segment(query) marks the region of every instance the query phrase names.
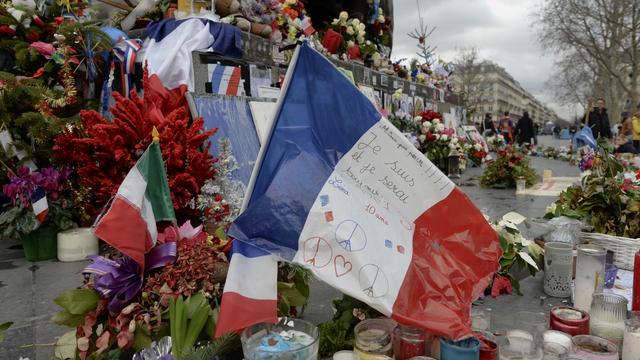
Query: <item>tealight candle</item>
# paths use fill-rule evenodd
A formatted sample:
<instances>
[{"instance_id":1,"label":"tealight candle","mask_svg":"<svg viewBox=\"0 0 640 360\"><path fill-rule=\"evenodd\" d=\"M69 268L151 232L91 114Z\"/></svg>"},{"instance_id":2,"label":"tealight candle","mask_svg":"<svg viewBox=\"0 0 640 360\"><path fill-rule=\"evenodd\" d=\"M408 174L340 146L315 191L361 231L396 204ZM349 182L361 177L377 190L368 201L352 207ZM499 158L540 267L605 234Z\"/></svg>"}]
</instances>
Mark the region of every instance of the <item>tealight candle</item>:
<instances>
[{"instance_id":1,"label":"tealight candle","mask_svg":"<svg viewBox=\"0 0 640 360\"><path fill-rule=\"evenodd\" d=\"M605 339L596 336L588 335L579 335L573 337L574 351L574 355L583 360L619 360L618 348L615 344Z\"/></svg>"},{"instance_id":2,"label":"tealight candle","mask_svg":"<svg viewBox=\"0 0 640 360\"><path fill-rule=\"evenodd\" d=\"M354 350L360 360L383 360L392 359L393 354L391 330L390 320L380 319L367 319L359 323L354 329L355 335L355 343Z\"/></svg>"},{"instance_id":3,"label":"tealight candle","mask_svg":"<svg viewBox=\"0 0 640 360\"><path fill-rule=\"evenodd\" d=\"M573 336L589 334L589 329L590 317L588 313L566 306L560 306L552 308L550 316L550 324L549 328L553 330L557 330Z\"/></svg>"}]
</instances>

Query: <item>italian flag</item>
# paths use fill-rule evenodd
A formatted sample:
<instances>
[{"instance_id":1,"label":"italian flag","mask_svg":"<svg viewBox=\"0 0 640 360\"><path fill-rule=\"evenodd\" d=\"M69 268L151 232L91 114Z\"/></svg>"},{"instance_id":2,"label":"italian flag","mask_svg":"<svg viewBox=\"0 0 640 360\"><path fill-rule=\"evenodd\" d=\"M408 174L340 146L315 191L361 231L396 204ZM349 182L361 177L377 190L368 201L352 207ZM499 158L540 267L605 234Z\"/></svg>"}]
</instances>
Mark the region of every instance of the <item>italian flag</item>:
<instances>
[{"instance_id":1,"label":"italian flag","mask_svg":"<svg viewBox=\"0 0 640 360\"><path fill-rule=\"evenodd\" d=\"M176 221L170 191L159 144L156 137L154 140L128 174L120 186L115 197L110 206L103 216L98 219L94 225L94 232L96 236L135 260L144 269L144 255L155 245L157 238L156 221ZM154 128L154 136L156 132Z\"/></svg>"}]
</instances>

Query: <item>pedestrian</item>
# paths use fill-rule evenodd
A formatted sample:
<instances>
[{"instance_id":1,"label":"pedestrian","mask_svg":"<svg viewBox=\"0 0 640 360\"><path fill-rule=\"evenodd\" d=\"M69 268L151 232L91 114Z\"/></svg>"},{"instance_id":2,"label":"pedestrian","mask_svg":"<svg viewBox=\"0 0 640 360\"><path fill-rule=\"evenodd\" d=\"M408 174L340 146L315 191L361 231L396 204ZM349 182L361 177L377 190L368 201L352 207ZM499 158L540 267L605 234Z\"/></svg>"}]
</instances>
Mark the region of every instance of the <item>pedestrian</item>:
<instances>
[{"instance_id":1,"label":"pedestrian","mask_svg":"<svg viewBox=\"0 0 640 360\"><path fill-rule=\"evenodd\" d=\"M636 112L631 119L633 138L633 142L634 146L639 153L640 151L640 104L639 104Z\"/></svg>"},{"instance_id":2,"label":"pedestrian","mask_svg":"<svg viewBox=\"0 0 640 360\"><path fill-rule=\"evenodd\" d=\"M524 144L533 144L532 140L535 135L534 131L533 121L530 117L528 111L524 111L523 115L518 121L515 130L516 138L518 139L518 143L521 147Z\"/></svg>"},{"instance_id":3,"label":"pedestrian","mask_svg":"<svg viewBox=\"0 0 640 360\"><path fill-rule=\"evenodd\" d=\"M534 123L534 145L538 146L538 141L537 137L539 133L539 125L536 121L536 123Z\"/></svg>"},{"instance_id":4,"label":"pedestrian","mask_svg":"<svg viewBox=\"0 0 640 360\"><path fill-rule=\"evenodd\" d=\"M615 150L616 153L629 153L636 154L637 151L633 144L633 135L632 122L629 117L625 117L622 122L622 124L618 133L614 140Z\"/></svg>"},{"instance_id":5,"label":"pedestrian","mask_svg":"<svg viewBox=\"0 0 640 360\"><path fill-rule=\"evenodd\" d=\"M504 138L507 144L512 144L514 139L513 138L513 133L514 127L510 115L508 111L505 111L504 114L503 118L500 120L499 125L499 131L500 133Z\"/></svg>"},{"instance_id":6,"label":"pedestrian","mask_svg":"<svg viewBox=\"0 0 640 360\"><path fill-rule=\"evenodd\" d=\"M491 113L486 113L482 124L482 135L486 137L495 135L495 128L492 117Z\"/></svg>"},{"instance_id":7,"label":"pedestrian","mask_svg":"<svg viewBox=\"0 0 640 360\"><path fill-rule=\"evenodd\" d=\"M588 117L588 121L587 125L591 127L594 137L597 139L601 137L611 139L612 137L611 128L607 111L605 107L605 102L603 98L599 98L596 103L597 107L590 112Z\"/></svg>"}]
</instances>

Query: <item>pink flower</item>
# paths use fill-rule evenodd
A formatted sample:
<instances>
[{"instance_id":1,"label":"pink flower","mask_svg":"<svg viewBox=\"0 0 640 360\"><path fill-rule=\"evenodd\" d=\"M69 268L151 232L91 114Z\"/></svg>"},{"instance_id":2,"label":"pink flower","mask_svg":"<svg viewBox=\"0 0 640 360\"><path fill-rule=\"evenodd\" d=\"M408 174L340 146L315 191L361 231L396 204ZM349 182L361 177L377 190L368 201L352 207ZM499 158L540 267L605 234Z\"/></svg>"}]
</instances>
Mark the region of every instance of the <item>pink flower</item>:
<instances>
[{"instance_id":1,"label":"pink flower","mask_svg":"<svg viewBox=\"0 0 640 360\"><path fill-rule=\"evenodd\" d=\"M37 41L30 44L29 47L35 50L41 55L45 57L46 59L50 59L53 53L57 52L56 51L55 47L51 44L43 42Z\"/></svg>"}]
</instances>

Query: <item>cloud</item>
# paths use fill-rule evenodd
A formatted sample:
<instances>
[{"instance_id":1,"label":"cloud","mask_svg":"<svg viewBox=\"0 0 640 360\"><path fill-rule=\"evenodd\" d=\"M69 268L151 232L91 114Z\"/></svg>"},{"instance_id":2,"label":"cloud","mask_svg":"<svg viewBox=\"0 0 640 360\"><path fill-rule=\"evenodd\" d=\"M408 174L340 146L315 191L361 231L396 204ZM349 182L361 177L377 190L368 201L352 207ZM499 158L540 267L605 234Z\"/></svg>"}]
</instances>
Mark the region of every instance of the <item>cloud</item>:
<instances>
[{"instance_id":1,"label":"cloud","mask_svg":"<svg viewBox=\"0 0 640 360\"><path fill-rule=\"evenodd\" d=\"M459 49L469 47L476 47L481 58L491 60L504 67L523 87L543 101L562 116L569 117L575 111L549 102L554 97L545 84L552 73L555 59L552 54L545 54L537 42L533 24L534 18L532 14L540 2L536 0L418 0L424 20L428 27L438 27L427 41L437 47L437 56L447 60L454 60ZM416 57L417 44L414 39L409 38L407 34L417 28L419 23L416 0L394 0L394 45L393 58Z\"/></svg>"}]
</instances>

